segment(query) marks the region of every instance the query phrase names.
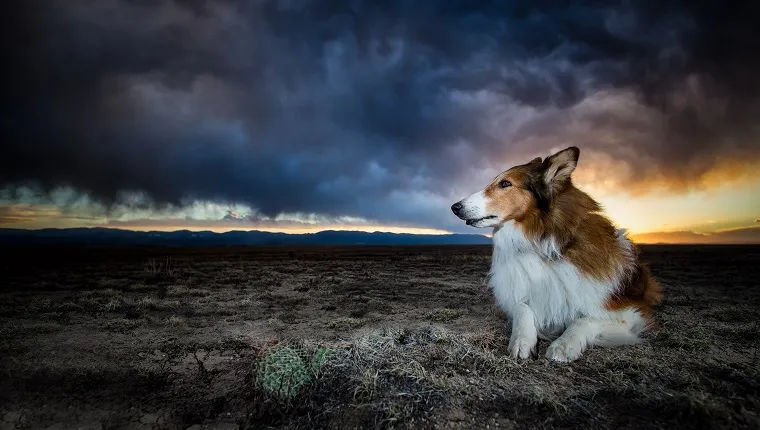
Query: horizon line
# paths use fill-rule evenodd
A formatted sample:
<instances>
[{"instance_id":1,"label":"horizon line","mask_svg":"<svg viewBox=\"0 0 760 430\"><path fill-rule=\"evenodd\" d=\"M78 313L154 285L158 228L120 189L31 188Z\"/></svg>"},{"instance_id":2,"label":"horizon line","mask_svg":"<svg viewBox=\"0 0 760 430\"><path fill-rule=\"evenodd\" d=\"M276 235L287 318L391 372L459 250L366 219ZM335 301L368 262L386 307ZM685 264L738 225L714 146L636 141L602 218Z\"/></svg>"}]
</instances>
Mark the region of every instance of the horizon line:
<instances>
[{"instance_id":1,"label":"horizon line","mask_svg":"<svg viewBox=\"0 0 760 430\"><path fill-rule=\"evenodd\" d=\"M461 233L446 231L439 233L424 233L400 232L377 230L370 231L343 229L331 229L327 228L323 230L299 232L272 231L253 229L232 229L220 232L207 229L182 228L174 230L132 229L119 227L101 226L61 227L21 228L16 227L4 228L0 226L0 231L38 231L53 230L57 231L76 230L103 230L120 231L136 233L174 233L178 232L207 233L218 235L237 232L242 233L255 233L280 234L292 236L297 235L312 235L325 232L346 233L356 233L373 234L377 233L395 235L428 236L479 236L491 239L492 233ZM637 244L650 245L760 245L760 240L743 240L706 242L677 240L678 241L658 240L636 240L637 236L684 234L691 234L704 239L708 239L716 233L701 233L684 230L673 231L636 233L628 233L631 240ZM760 227L745 227L751 230L760 229ZM727 231L742 230L736 229L722 230Z\"/></svg>"}]
</instances>

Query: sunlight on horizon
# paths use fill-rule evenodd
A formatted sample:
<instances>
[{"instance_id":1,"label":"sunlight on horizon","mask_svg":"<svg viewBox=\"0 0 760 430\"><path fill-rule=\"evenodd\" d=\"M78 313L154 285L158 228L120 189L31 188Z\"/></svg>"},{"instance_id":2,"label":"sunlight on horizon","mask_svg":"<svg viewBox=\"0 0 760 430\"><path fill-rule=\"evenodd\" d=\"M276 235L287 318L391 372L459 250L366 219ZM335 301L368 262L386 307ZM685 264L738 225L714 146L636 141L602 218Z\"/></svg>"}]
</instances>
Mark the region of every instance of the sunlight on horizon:
<instances>
[{"instance_id":1,"label":"sunlight on horizon","mask_svg":"<svg viewBox=\"0 0 760 430\"><path fill-rule=\"evenodd\" d=\"M298 234L316 233L324 231L348 231L398 233L419 234L440 235L451 234L451 232L437 229L420 228L387 226L347 225L335 225L292 227L282 227L250 226L243 228L245 226L226 226L214 227L184 226L180 225L170 226L165 225L143 226L104 226L102 227L116 228L137 231L158 231L165 232L181 230L196 231L211 231L217 233L221 233L233 231L258 231L275 233Z\"/></svg>"},{"instance_id":2,"label":"sunlight on horizon","mask_svg":"<svg viewBox=\"0 0 760 430\"><path fill-rule=\"evenodd\" d=\"M124 207L109 214L102 207L86 198L78 200L79 204L69 208L51 201L46 203L27 196L22 203L13 203L6 199L0 203L0 228L40 229L46 228L98 227L124 229L138 231L172 231L179 230L224 232L253 230L294 234L313 233L328 230L421 234L437 235L455 233L491 235L491 229L468 228L463 225L454 231L441 228L392 225L349 217L324 218L314 214L284 214L262 220L255 219L256 212L245 206L193 201L184 206L168 210L134 210ZM680 195L662 193L657 195L652 193L634 197L580 183L578 187L587 192L603 205L604 212L618 228L626 228L631 236L649 235L650 240L657 240L658 235L677 232L688 232L701 235L730 230L760 227L756 220L760 212L760 178L742 183L731 183L708 190L693 191ZM451 225L458 226L459 221L449 212L449 207L441 207L441 218L452 216ZM251 220L244 216L255 216Z\"/></svg>"},{"instance_id":3,"label":"sunlight on horizon","mask_svg":"<svg viewBox=\"0 0 760 430\"><path fill-rule=\"evenodd\" d=\"M602 204L605 214L613 220L617 227L626 229L633 234L656 233L680 231L692 231L698 233L706 233L752 226L760 211L760 178L746 183L736 183L707 190L689 192L683 195L651 194L635 197L627 196L620 193L594 193L593 187L580 187L593 196L597 194L596 200Z\"/></svg>"}]
</instances>

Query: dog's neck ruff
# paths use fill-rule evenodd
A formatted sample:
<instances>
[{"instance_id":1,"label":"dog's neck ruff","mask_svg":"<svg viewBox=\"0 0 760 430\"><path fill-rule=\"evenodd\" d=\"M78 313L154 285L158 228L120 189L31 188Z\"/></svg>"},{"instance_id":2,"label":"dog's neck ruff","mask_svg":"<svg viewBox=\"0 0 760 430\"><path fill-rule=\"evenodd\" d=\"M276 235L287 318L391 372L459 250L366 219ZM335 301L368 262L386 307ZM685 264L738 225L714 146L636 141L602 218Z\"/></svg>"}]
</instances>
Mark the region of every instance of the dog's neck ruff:
<instances>
[{"instance_id":1,"label":"dog's neck ruff","mask_svg":"<svg viewBox=\"0 0 760 430\"><path fill-rule=\"evenodd\" d=\"M552 237L536 240L532 240L526 237L523 232L514 221L510 221L494 229L492 236L494 257L521 254L534 254L548 261L557 261L562 257L560 248Z\"/></svg>"}]
</instances>

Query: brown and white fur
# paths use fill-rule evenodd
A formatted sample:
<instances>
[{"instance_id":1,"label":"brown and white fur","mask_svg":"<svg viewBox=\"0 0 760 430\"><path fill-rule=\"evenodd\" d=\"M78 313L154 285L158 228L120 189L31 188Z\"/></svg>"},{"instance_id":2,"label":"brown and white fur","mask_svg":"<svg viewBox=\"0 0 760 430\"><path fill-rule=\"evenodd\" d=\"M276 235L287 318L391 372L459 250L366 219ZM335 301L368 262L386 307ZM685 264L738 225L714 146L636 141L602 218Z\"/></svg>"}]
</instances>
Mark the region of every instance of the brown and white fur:
<instances>
[{"instance_id":1,"label":"brown and white fur","mask_svg":"<svg viewBox=\"0 0 760 430\"><path fill-rule=\"evenodd\" d=\"M588 348L594 345L610 346L639 343L645 332L653 326L651 307L662 299L660 285L638 258L638 249L626 236L626 231L617 229L602 213L600 205L588 195L574 186L570 177L579 160L580 149L571 147L542 160L537 158L526 164L513 167L497 176L486 188L453 205L451 210L469 225L481 228L493 227L493 254L489 282L498 303L511 319L512 331L508 349L513 358L527 358L535 354L538 337L552 341L546 352L546 358L563 362L574 361Z\"/></svg>"}]
</instances>

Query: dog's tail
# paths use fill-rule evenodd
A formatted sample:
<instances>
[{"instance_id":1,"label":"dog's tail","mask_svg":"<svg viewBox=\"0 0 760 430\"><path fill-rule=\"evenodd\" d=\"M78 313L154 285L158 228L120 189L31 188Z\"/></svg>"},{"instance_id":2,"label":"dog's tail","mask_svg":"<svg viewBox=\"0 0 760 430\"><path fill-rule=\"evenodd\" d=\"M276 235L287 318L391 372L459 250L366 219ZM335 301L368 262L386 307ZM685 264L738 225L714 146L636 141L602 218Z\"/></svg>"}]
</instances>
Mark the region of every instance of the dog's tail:
<instances>
[{"instance_id":1,"label":"dog's tail","mask_svg":"<svg viewBox=\"0 0 760 430\"><path fill-rule=\"evenodd\" d=\"M635 280L637 284L637 294L641 297L636 297L648 306L653 306L659 304L663 299L662 286L653 276L648 266L640 260L640 247L628 238L626 229L616 229L616 235L620 245L630 260L630 265L631 271L629 274L631 281Z\"/></svg>"},{"instance_id":2,"label":"dog's tail","mask_svg":"<svg viewBox=\"0 0 760 430\"><path fill-rule=\"evenodd\" d=\"M643 298L646 303L651 306L657 305L661 302L663 297L662 286L652 275L647 265L640 263L641 271L641 275L644 279L644 293Z\"/></svg>"},{"instance_id":3,"label":"dog's tail","mask_svg":"<svg viewBox=\"0 0 760 430\"><path fill-rule=\"evenodd\" d=\"M651 319L643 315L636 309L632 307L622 311L619 321L607 325L600 335L594 340L594 344L600 346L608 347L624 345L632 345L645 342L646 340L643 336L652 326Z\"/></svg>"}]
</instances>

